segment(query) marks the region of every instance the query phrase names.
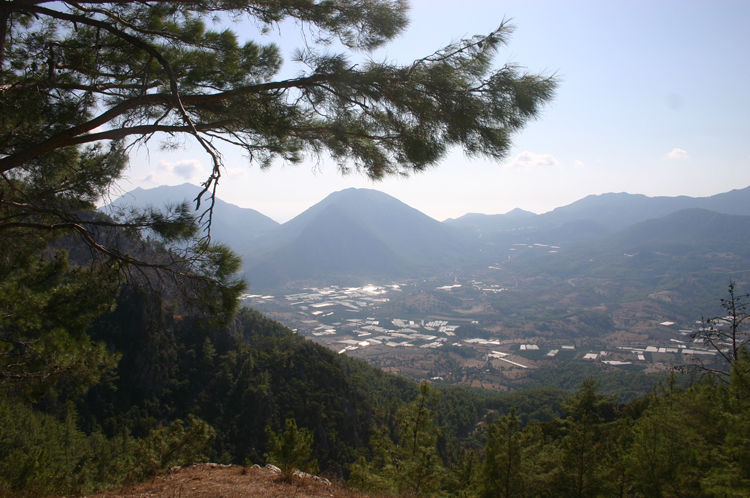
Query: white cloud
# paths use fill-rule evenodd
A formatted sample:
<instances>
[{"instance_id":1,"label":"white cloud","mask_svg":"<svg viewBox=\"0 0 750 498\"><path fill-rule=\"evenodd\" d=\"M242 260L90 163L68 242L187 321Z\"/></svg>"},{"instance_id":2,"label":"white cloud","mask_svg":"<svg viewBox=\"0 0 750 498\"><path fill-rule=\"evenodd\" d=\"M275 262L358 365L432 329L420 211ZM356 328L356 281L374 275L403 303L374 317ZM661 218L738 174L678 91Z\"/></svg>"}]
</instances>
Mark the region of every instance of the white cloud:
<instances>
[{"instance_id":1,"label":"white cloud","mask_svg":"<svg viewBox=\"0 0 750 498\"><path fill-rule=\"evenodd\" d=\"M575 160L574 163L574 167L579 169L585 167L585 163L583 161L579 160Z\"/></svg>"},{"instance_id":2,"label":"white cloud","mask_svg":"<svg viewBox=\"0 0 750 498\"><path fill-rule=\"evenodd\" d=\"M682 149L676 148L675 147L672 151L667 154L667 156L671 159L685 159L689 158L689 156L688 152Z\"/></svg>"},{"instance_id":3,"label":"white cloud","mask_svg":"<svg viewBox=\"0 0 750 498\"><path fill-rule=\"evenodd\" d=\"M155 184L164 184L175 180L179 180L192 182L203 181L207 175L200 161L196 159L189 159L176 162L160 161L156 171L151 172L142 180Z\"/></svg>"},{"instance_id":4,"label":"white cloud","mask_svg":"<svg viewBox=\"0 0 750 498\"><path fill-rule=\"evenodd\" d=\"M244 179L248 177L248 167L243 168L241 167L239 168L231 168L226 169L226 177L232 181Z\"/></svg>"},{"instance_id":5,"label":"white cloud","mask_svg":"<svg viewBox=\"0 0 750 498\"><path fill-rule=\"evenodd\" d=\"M198 176L203 177L203 168L199 161L195 160L185 160L173 164L172 171L178 176L188 180L192 179Z\"/></svg>"},{"instance_id":6,"label":"white cloud","mask_svg":"<svg viewBox=\"0 0 750 498\"><path fill-rule=\"evenodd\" d=\"M555 157L550 154L539 154L528 151L524 151L507 163L507 167L514 168L531 168L543 166L558 166L560 163Z\"/></svg>"}]
</instances>

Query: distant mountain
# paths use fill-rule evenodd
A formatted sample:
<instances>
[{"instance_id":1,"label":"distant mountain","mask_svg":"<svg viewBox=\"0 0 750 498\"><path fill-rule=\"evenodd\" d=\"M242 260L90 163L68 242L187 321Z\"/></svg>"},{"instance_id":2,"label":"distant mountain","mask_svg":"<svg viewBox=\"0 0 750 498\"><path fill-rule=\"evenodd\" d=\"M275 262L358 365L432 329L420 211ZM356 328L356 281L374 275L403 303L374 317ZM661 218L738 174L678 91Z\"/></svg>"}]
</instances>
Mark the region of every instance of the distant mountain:
<instances>
[{"instance_id":1,"label":"distant mountain","mask_svg":"<svg viewBox=\"0 0 750 498\"><path fill-rule=\"evenodd\" d=\"M245 254L247 274L253 288L275 288L289 282L322 281L344 283L358 283L414 276L429 268L444 269L458 263L469 249L461 231L441 223L394 198L376 190L351 188L334 193L269 234L262 247Z\"/></svg>"},{"instance_id":2,"label":"distant mountain","mask_svg":"<svg viewBox=\"0 0 750 498\"><path fill-rule=\"evenodd\" d=\"M698 203L695 207L726 214L747 216L750 215L750 187L742 189L738 189L708 197L702 198L698 198Z\"/></svg>"},{"instance_id":3,"label":"distant mountain","mask_svg":"<svg viewBox=\"0 0 750 498\"><path fill-rule=\"evenodd\" d=\"M515 270L530 274L549 273L565 278L580 277L623 278L685 276L705 273L726 274L728 279L735 272L745 272L750 262L750 216L727 215L703 209L692 208L678 211L662 218L643 221L593 243L581 244L553 257L527 259L519 263Z\"/></svg>"},{"instance_id":4,"label":"distant mountain","mask_svg":"<svg viewBox=\"0 0 750 498\"><path fill-rule=\"evenodd\" d=\"M715 266L721 270L737 271L737 265L750 261L750 187L709 197L651 197L621 193L591 196L541 215L517 209L503 215L468 214L458 219L439 222L379 190L349 189L333 193L282 226L254 210L240 208L217 199L212 230L213 239L226 243L243 257L245 274L254 290L273 290L288 285L355 285L410 278L505 261L521 273L548 272L562 276L648 274L681 271L704 271ZM193 201L200 187L188 185L135 190L113 202L115 206L152 204L159 207L168 202ZM536 258L543 251L548 254L544 259Z\"/></svg>"},{"instance_id":5,"label":"distant mountain","mask_svg":"<svg viewBox=\"0 0 750 498\"><path fill-rule=\"evenodd\" d=\"M695 198L686 196L670 197L648 197L640 194L612 193L588 196L567 206L560 207L539 217L540 224L547 226L565 223L575 219L589 219L600 223L615 231L620 230L645 220L661 218L681 210L694 208L710 210L724 214L750 215L750 187L704 198Z\"/></svg>"},{"instance_id":6,"label":"distant mountain","mask_svg":"<svg viewBox=\"0 0 750 498\"><path fill-rule=\"evenodd\" d=\"M513 212L503 215L469 215L453 220L445 220L447 224L471 229L492 235L498 232L530 227L539 232L551 230L576 221L589 220L603 226L602 236L649 219L661 218L681 210L693 208L705 209L725 214L750 216L750 187L708 197L696 198L684 196L672 197L649 197L641 194L613 193L598 195L591 195L570 204L540 215L509 216Z\"/></svg>"},{"instance_id":7,"label":"distant mountain","mask_svg":"<svg viewBox=\"0 0 750 498\"><path fill-rule=\"evenodd\" d=\"M598 240L612 233L612 230L601 223L590 219L578 219L547 230L535 233L532 238L538 242L553 244L561 244L568 245L589 242Z\"/></svg>"},{"instance_id":8,"label":"distant mountain","mask_svg":"<svg viewBox=\"0 0 750 498\"><path fill-rule=\"evenodd\" d=\"M649 251L676 256L697 255L712 253L732 254L745 258L750 258L750 216L727 215L704 209L693 208L679 211L659 219L649 220L634 225L602 241L599 247L613 251L632 253L636 252Z\"/></svg>"},{"instance_id":9,"label":"distant mountain","mask_svg":"<svg viewBox=\"0 0 750 498\"><path fill-rule=\"evenodd\" d=\"M444 221L444 223L450 225L478 231L482 230L487 231L500 231L513 229L518 227L527 222L534 223L533 221L538 215L532 212L523 210L519 208L516 208L507 213L498 215L492 215L476 213L470 213L455 219L450 218Z\"/></svg>"},{"instance_id":10,"label":"distant mountain","mask_svg":"<svg viewBox=\"0 0 750 498\"><path fill-rule=\"evenodd\" d=\"M262 235L279 226L279 223L255 210L247 208L242 208L217 198L215 206L211 230L212 240L227 244L239 253L248 252L255 246ZM176 203L187 201L191 206L195 206L194 200L200 192L201 188L192 184L187 183L177 186L161 186L150 189L137 188L113 201L109 206L120 208L129 206L140 207L148 205L161 208L170 203ZM206 208L205 200L201 207ZM107 205L101 210L106 212Z\"/></svg>"}]
</instances>

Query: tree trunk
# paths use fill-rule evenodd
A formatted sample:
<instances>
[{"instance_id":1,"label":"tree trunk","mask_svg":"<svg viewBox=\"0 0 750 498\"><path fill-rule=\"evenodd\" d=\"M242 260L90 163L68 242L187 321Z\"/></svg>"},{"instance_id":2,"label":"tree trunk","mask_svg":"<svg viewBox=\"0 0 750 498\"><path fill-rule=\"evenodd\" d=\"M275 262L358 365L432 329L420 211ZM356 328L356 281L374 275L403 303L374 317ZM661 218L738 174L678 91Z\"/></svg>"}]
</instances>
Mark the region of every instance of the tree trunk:
<instances>
[{"instance_id":1,"label":"tree trunk","mask_svg":"<svg viewBox=\"0 0 750 498\"><path fill-rule=\"evenodd\" d=\"M4 60L4 56L5 42L7 34L8 29L8 25L10 17L10 11L4 8L0 8L0 71L2 71Z\"/></svg>"}]
</instances>

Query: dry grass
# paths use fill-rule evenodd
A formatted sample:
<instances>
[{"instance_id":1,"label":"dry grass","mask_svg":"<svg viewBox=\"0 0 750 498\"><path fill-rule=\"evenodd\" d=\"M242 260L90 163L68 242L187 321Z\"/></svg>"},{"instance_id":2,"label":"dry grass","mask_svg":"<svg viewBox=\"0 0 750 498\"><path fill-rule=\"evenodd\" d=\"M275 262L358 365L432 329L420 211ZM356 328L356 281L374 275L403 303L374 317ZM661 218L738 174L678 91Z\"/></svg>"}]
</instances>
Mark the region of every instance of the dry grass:
<instances>
[{"instance_id":1,"label":"dry grass","mask_svg":"<svg viewBox=\"0 0 750 498\"><path fill-rule=\"evenodd\" d=\"M213 464L199 464L186 467L173 469L170 473L151 482L115 492L94 495L90 498L239 498L244 497L267 498L383 498L382 496L352 491L334 483L332 484L309 477L297 478L290 482L285 482L277 473L270 469L256 467L246 468L239 466L224 466Z\"/></svg>"}]
</instances>

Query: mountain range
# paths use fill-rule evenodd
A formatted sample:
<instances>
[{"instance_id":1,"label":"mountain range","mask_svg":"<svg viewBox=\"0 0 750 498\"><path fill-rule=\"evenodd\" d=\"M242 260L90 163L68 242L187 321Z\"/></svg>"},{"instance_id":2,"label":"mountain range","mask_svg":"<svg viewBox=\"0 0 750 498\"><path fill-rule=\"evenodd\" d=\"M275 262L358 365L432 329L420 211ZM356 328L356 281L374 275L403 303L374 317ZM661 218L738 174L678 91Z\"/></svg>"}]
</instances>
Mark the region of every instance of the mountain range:
<instances>
[{"instance_id":1,"label":"mountain range","mask_svg":"<svg viewBox=\"0 0 750 498\"><path fill-rule=\"evenodd\" d=\"M649 197L641 194L611 193L592 195L540 215L518 209L502 215L468 214L456 219L448 219L444 223L487 231L498 231L514 229L532 225L541 229L548 229L561 226L578 220L588 220L596 222L611 231L617 231L645 220L663 217L680 210L694 208L704 209L724 214L750 215L750 187L710 196L696 198L687 196L669 197Z\"/></svg>"},{"instance_id":2,"label":"mountain range","mask_svg":"<svg viewBox=\"0 0 750 498\"><path fill-rule=\"evenodd\" d=\"M570 259L608 261L604 256L643 253L671 254L675 257L713 253L728 253L743 260L750 258L750 191L749 187L708 197L652 197L622 193L593 195L541 215L517 209L503 215L470 214L440 222L384 193L369 189L348 189L333 193L288 222L281 224L254 210L235 206L217 199L212 228L212 238L227 244L243 256L246 274L254 290L273 290L289 285L358 285L368 282L419 277L460 268L477 267L513 256L520 261L539 253L507 252L513 244L558 245L559 255L542 263L529 261L531 268L547 267L553 261L565 261L565 267L576 268ZM116 200L112 205L156 205L194 199L200 189L189 183L174 187L163 186L147 190L137 189Z\"/></svg>"}]
</instances>

